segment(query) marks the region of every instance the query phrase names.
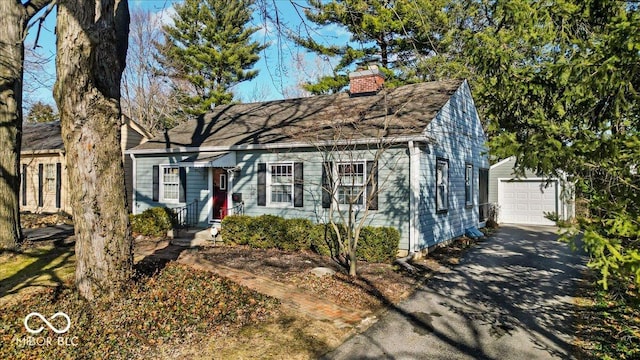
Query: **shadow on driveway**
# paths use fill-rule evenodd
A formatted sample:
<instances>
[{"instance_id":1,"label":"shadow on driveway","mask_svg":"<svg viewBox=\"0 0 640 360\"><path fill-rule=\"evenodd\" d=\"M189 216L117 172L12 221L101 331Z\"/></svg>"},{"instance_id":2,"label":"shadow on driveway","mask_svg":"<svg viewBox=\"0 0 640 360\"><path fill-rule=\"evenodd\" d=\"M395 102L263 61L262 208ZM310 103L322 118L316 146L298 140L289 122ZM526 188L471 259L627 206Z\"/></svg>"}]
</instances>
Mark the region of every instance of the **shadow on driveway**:
<instances>
[{"instance_id":1,"label":"shadow on driveway","mask_svg":"<svg viewBox=\"0 0 640 360\"><path fill-rule=\"evenodd\" d=\"M469 251L458 266L448 273L438 274L411 297L396 307L367 331L352 338L335 351L325 356L331 359L394 359L398 358L437 359L564 359L575 358L572 333L574 307L573 297L586 263L585 255L571 252L568 245L557 241L556 229L552 227L525 227L505 226L489 239Z\"/></svg>"}]
</instances>

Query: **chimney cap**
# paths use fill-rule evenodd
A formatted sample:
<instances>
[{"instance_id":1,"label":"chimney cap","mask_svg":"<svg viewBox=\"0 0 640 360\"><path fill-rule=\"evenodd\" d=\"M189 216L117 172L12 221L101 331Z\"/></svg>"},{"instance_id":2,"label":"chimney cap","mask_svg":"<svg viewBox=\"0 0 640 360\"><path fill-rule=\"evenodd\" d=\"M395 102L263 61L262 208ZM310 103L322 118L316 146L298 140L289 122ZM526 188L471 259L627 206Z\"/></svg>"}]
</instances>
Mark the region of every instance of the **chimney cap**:
<instances>
[{"instance_id":1,"label":"chimney cap","mask_svg":"<svg viewBox=\"0 0 640 360\"><path fill-rule=\"evenodd\" d=\"M363 58L355 64L359 67L367 65L377 65L380 61L380 56L376 55L370 55Z\"/></svg>"},{"instance_id":2,"label":"chimney cap","mask_svg":"<svg viewBox=\"0 0 640 360\"><path fill-rule=\"evenodd\" d=\"M384 80L385 76L384 73L382 73L377 65L371 65L366 69L359 69L356 71L349 73L349 79L351 79L361 77L379 76L383 78Z\"/></svg>"}]
</instances>

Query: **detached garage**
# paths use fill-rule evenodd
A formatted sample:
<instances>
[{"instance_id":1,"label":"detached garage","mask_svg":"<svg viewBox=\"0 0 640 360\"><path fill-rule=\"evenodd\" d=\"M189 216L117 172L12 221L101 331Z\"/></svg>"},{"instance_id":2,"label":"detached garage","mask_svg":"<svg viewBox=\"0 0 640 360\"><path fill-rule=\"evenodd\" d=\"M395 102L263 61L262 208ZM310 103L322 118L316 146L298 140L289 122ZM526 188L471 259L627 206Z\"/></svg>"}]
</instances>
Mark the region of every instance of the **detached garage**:
<instances>
[{"instance_id":1,"label":"detached garage","mask_svg":"<svg viewBox=\"0 0 640 360\"><path fill-rule=\"evenodd\" d=\"M546 218L545 213L557 213L560 219L568 219L573 217L573 197L572 192L563 179L557 178L548 179L537 175L532 172L526 172L524 177L515 177L513 170L516 159L512 157L501 161L491 166L489 185L489 202L497 205L498 223L505 223L539 225L554 225L554 223Z\"/></svg>"}]
</instances>

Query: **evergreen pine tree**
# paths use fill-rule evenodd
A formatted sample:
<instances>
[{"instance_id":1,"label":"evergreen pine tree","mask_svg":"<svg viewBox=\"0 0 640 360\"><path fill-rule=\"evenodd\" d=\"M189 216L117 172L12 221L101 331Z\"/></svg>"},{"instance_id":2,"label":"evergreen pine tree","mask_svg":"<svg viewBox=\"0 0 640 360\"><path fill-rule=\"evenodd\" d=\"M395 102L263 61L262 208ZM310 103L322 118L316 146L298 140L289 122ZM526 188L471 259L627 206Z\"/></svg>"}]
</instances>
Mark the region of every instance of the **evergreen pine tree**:
<instances>
[{"instance_id":1,"label":"evergreen pine tree","mask_svg":"<svg viewBox=\"0 0 640 360\"><path fill-rule=\"evenodd\" d=\"M353 68L353 64L362 59L374 56L378 58L387 76L387 84L392 86L413 81L425 80L425 76L420 76L414 72L407 72L406 69L417 69L416 64L424 58L440 54L443 46L449 44L447 33L450 28L444 0L429 1L425 0L335 0L328 2L317 0L310 0L311 7L305 11L307 19L320 26L337 25L351 33L351 43L357 43L356 47L349 44L343 46L322 44L311 35L307 36L292 35L293 39L300 45L322 56L338 58L338 63L333 74L322 77L316 82L305 86L306 90L316 94L340 92L348 83L347 72Z\"/></svg>"},{"instance_id":2,"label":"evergreen pine tree","mask_svg":"<svg viewBox=\"0 0 640 360\"><path fill-rule=\"evenodd\" d=\"M173 79L175 83L174 89L184 113L195 116L205 113L213 106L231 103L234 97L229 88L239 83L256 77L259 71L251 69L259 59L258 53L266 47L250 39L259 28L248 26L252 13L253 0L232 0L228 1L206 0L187 0L183 3L175 5L176 13L173 25L163 26L165 40L163 44L156 44L160 53L158 60L162 68L158 70Z\"/></svg>"}]
</instances>

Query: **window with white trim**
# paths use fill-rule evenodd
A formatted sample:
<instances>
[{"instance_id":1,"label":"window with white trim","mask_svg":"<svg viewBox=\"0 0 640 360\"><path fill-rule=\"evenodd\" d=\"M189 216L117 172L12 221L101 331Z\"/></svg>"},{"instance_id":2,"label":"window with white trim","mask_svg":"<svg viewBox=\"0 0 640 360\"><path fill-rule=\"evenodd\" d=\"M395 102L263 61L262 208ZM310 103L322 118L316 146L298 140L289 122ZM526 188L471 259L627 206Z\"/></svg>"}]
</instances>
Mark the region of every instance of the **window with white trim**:
<instances>
[{"instance_id":1,"label":"window with white trim","mask_svg":"<svg viewBox=\"0 0 640 360\"><path fill-rule=\"evenodd\" d=\"M44 165L45 183L45 188L47 192L55 192L56 188L56 164L46 164Z\"/></svg>"},{"instance_id":2,"label":"window with white trim","mask_svg":"<svg viewBox=\"0 0 640 360\"><path fill-rule=\"evenodd\" d=\"M163 167L161 177L162 182L161 186L162 192L162 199L165 201L172 201L177 202L179 201L180 187L180 182L179 167Z\"/></svg>"},{"instance_id":3,"label":"window with white trim","mask_svg":"<svg viewBox=\"0 0 640 360\"><path fill-rule=\"evenodd\" d=\"M465 171L465 206L468 207L472 207L473 205L473 165L471 164L466 164Z\"/></svg>"},{"instance_id":4,"label":"window with white trim","mask_svg":"<svg viewBox=\"0 0 640 360\"><path fill-rule=\"evenodd\" d=\"M438 157L436 167L436 212L448 212L448 200L449 178L449 164L448 160L439 158Z\"/></svg>"},{"instance_id":5,"label":"window with white trim","mask_svg":"<svg viewBox=\"0 0 640 360\"><path fill-rule=\"evenodd\" d=\"M366 186L366 171L365 162L353 162L351 163L339 163L336 165L337 169L337 199L339 204L345 204L364 205Z\"/></svg>"},{"instance_id":6,"label":"window with white trim","mask_svg":"<svg viewBox=\"0 0 640 360\"><path fill-rule=\"evenodd\" d=\"M293 205L294 184L293 165L292 163L274 163L268 164L267 185L267 190L268 192L267 196L270 205Z\"/></svg>"}]
</instances>

